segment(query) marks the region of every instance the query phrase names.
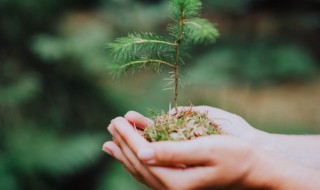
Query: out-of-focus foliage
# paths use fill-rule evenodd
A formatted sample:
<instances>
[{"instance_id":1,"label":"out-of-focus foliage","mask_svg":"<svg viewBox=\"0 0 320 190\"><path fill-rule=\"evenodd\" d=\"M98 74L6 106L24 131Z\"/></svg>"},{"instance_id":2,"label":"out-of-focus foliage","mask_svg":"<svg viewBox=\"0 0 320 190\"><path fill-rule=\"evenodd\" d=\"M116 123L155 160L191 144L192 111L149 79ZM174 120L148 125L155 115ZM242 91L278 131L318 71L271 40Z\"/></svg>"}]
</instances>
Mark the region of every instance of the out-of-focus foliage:
<instances>
[{"instance_id":1,"label":"out-of-focus foliage","mask_svg":"<svg viewBox=\"0 0 320 190\"><path fill-rule=\"evenodd\" d=\"M167 83L160 77L154 77L147 71L134 79L112 80L106 69L106 63L111 63L105 44L132 31L141 32L155 32L165 35L169 11L168 1L134 0L104 0L96 1L74 0L57 1L51 0L0 0L0 189L10 190L25 189L143 189L109 157L101 152L101 145L111 137L107 135L106 127L110 119L132 109L147 113L147 107L158 109L167 109L173 92L158 90ZM221 37L215 45L190 49L194 59L188 59L184 73L186 80L192 84L186 87L182 93L180 105L190 103L218 106L248 117L253 126L271 131L295 133L319 132L320 122L318 118L320 92L319 88L320 0L293 1L259 0L228 1L216 0L203 0L204 12L202 16L214 22L221 33Z\"/></svg>"},{"instance_id":2,"label":"out-of-focus foliage","mask_svg":"<svg viewBox=\"0 0 320 190\"><path fill-rule=\"evenodd\" d=\"M223 0L215 0L211 1L209 0L205 2L215 11L220 12L225 12L233 14L241 13L245 12L249 8L251 0L247 0L235 1L231 3L227 3Z\"/></svg>"},{"instance_id":3,"label":"out-of-focus foliage","mask_svg":"<svg viewBox=\"0 0 320 190\"><path fill-rule=\"evenodd\" d=\"M108 57L104 56L105 52L105 45L100 41L108 40L112 34L112 29L107 26L102 26L97 23L87 23L87 25L83 26L77 31L71 34L59 37L46 35L42 35L36 36L33 40L32 47L32 51L42 59L47 64L53 64L58 61L63 61L67 59L75 59L74 61L78 63L77 67L89 75L96 75L105 73L105 63Z\"/></svg>"},{"instance_id":4,"label":"out-of-focus foliage","mask_svg":"<svg viewBox=\"0 0 320 190\"><path fill-rule=\"evenodd\" d=\"M206 84L210 83L227 85L231 83L235 85L241 80L243 82L248 82L257 87L267 84L274 84L291 81L300 82L306 81L314 78L318 75L316 61L312 55L301 47L289 45L277 45L265 45L257 44L252 47L233 47L227 46L211 51L209 51L195 61L196 64L190 69L190 73L202 73L202 75L194 75L192 74L189 76L194 83L201 84Z\"/></svg>"}]
</instances>

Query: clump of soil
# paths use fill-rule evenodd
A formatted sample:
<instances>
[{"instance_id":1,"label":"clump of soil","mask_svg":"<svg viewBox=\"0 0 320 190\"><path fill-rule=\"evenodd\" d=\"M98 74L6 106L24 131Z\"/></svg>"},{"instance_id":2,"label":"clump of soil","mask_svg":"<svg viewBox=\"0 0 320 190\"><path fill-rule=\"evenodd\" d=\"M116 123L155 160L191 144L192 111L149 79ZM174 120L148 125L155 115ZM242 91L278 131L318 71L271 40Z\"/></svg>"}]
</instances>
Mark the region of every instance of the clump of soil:
<instances>
[{"instance_id":1,"label":"clump of soil","mask_svg":"<svg viewBox=\"0 0 320 190\"><path fill-rule=\"evenodd\" d=\"M184 141L194 139L198 137L212 135L217 134L221 134L217 124L208 119L207 113L199 113L195 111L190 107L189 109L180 111L174 114L166 113L162 113L161 115L157 115L154 120L155 124L153 126L146 128L144 132L144 136L147 140L151 142L162 141Z\"/></svg>"}]
</instances>

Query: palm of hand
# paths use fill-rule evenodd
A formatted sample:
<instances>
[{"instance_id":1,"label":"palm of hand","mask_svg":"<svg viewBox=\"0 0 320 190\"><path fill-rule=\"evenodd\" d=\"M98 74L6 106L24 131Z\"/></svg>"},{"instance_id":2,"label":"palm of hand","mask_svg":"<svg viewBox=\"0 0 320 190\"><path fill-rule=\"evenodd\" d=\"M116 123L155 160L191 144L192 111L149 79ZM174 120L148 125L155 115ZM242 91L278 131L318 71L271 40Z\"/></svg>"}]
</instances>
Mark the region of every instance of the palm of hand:
<instances>
[{"instance_id":1,"label":"palm of hand","mask_svg":"<svg viewBox=\"0 0 320 190\"><path fill-rule=\"evenodd\" d=\"M262 132L254 128L242 118L239 116L223 110L211 107L205 106L198 106L193 108L196 111L203 113L208 113L208 118L217 124L223 134L241 138L241 139L249 141L255 141L255 140L258 136L262 134Z\"/></svg>"}]
</instances>

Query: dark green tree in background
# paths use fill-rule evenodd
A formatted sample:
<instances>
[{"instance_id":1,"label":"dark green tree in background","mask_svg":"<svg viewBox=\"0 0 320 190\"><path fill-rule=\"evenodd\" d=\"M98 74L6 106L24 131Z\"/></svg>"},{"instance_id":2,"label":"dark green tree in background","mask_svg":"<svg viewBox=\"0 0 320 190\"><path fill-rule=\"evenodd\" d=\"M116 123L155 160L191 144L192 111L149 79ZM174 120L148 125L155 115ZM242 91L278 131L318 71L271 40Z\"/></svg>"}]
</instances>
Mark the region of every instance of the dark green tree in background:
<instances>
[{"instance_id":1,"label":"dark green tree in background","mask_svg":"<svg viewBox=\"0 0 320 190\"><path fill-rule=\"evenodd\" d=\"M99 148L103 142L105 134L103 128L106 124L106 120L120 113L120 109L111 104L112 100L106 96L105 90L100 88L95 81L100 77L96 74L78 65L76 60L72 60L71 53L58 47L65 53L56 59L46 58L43 53L41 57L35 49L37 48L34 41L44 38L42 34L50 34L57 31L56 26L58 19L68 10L77 8L79 9L91 7L97 3L93 1L65 1L61 2L49 0L40 1L36 0L27 1L13 0L13 1L0 1L0 110L0 189L82 189L91 189L97 185L95 178L103 172L102 155ZM70 49L75 49L77 44L72 45L69 39ZM51 47L50 52L54 53L55 49ZM60 42L54 41L59 46ZM84 183L78 183L83 179Z\"/></svg>"}]
</instances>

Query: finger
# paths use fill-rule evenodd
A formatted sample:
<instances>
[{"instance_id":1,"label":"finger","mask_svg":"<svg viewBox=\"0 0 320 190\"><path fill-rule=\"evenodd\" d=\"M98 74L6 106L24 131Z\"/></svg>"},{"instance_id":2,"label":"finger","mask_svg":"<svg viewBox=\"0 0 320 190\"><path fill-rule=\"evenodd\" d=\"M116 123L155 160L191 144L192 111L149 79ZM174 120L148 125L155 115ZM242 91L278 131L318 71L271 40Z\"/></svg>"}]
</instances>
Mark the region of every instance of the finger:
<instances>
[{"instance_id":1,"label":"finger","mask_svg":"<svg viewBox=\"0 0 320 190\"><path fill-rule=\"evenodd\" d=\"M201 153L199 148L198 141L180 142L162 142L151 144L146 141L146 140L136 133L129 123L123 118L117 118L112 121L112 123L115 129L115 133L120 135L126 145L129 146L133 153L139 157L139 159L146 161L153 162L152 160L156 160L156 164L163 165L172 165L185 164L190 165L199 164L203 164L210 160L208 158L204 148L201 155ZM197 157L189 156L195 153L197 151ZM114 139L118 142L118 138ZM122 147L119 141L121 149Z\"/></svg>"},{"instance_id":2,"label":"finger","mask_svg":"<svg viewBox=\"0 0 320 190\"><path fill-rule=\"evenodd\" d=\"M114 127L112 123L110 123L107 129L108 129L109 133L111 134L113 138L113 142L118 145L120 144L115 140L117 139L114 139L115 128Z\"/></svg>"},{"instance_id":3,"label":"finger","mask_svg":"<svg viewBox=\"0 0 320 190\"><path fill-rule=\"evenodd\" d=\"M154 121L149 118L148 118L137 112L133 111L129 111L124 117L132 124L133 124L139 129L145 130L144 129L144 128L149 127L153 125L154 125Z\"/></svg>"},{"instance_id":4,"label":"finger","mask_svg":"<svg viewBox=\"0 0 320 190\"><path fill-rule=\"evenodd\" d=\"M103 145L103 150L106 151L111 152L111 155L120 162L124 165L125 170L129 172L135 179L142 183L146 183L145 182L143 179L137 172L132 165L125 156L122 151L118 145L111 141L107 142Z\"/></svg>"},{"instance_id":5,"label":"finger","mask_svg":"<svg viewBox=\"0 0 320 190\"><path fill-rule=\"evenodd\" d=\"M121 137L135 154L137 154L138 149L145 148L146 148L150 145L149 144L142 136L138 134L132 126L126 119L119 117L112 121L112 125L114 126L115 132L121 136Z\"/></svg>"},{"instance_id":6,"label":"finger","mask_svg":"<svg viewBox=\"0 0 320 190\"><path fill-rule=\"evenodd\" d=\"M111 122L108 127L107 128L107 129L112 136L114 135L114 128Z\"/></svg>"},{"instance_id":7,"label":"finger","mask_svg":"<svg viewBox=\"0 0 320 190\"><path fill-rule=\"evenodd\" d=\"M108 127L108 130L112 136L113 136L115 129L113 125L114 124L110 124ZM144 132L140 130L135 130L138 134L144 138ZM118 142L117 141L113 139L116 144L118 144Z\"/></svg>"},{"instance_id":8,"label":"finger","mask_svg":"<svg viewBox=\"0 0 320 190\"><path fill-rule=\"evenodd\" d=\"M119 136L120 135L115 134L114 138L117 140L120 146L119 148L124 157L128 164L125 164L125 169L129 171L132 175L135 178L139 181L147 185L149 185L149 183L147 179L144 179L144 178L141 173L143 173L140 168L138 171L136 168L139 168L141 164L135 156L126 146L124 142Z\"/></svg>"},{"instance_id":9,"label":"finger","mask_svg":"<svg viewBox=\"0 0 320 190\"><path fill-rule=\"evenodd\" d=\"M107 141L103 146L103 150L111 155L120 162L124 164L124 165L130 173L136 173L136 172L132 165L125 156L118 145L115 143L111 141Z\"/></svg>"},{"instance_id":10,"label":"finger","mask_svg":"<svg viewBox=\"0 0 320 190\"><path fill-rule=\"evenodd\" d=\"M157 189L161 189L162 188L162 184L157 180L154 177L149 171L141 162L136 156L130 148L117 132L116 131L114 136L115 138L119 143L121 150L122 148L123 153L127 159L131 164L136 172L137 172L136 176L146 182L144 183L149 186L157 187Z\"/></svg>"},{"instance_id":11,"label":"finger","mask_svg":"<svg viewBox=\"0 0 320 190\"><path fill-rule=\"evenodd\" d=\"M180 142L159 142L151 143L149 148L143 149L139 149L138 155L139 159L143 160L149 164L160 165L172 166L183 165L208 165L213 164L212 158L210 158L210 146L211 138L206 137L202 137L197 139L188 141Z\"/></svg>"},{"instance_id":12,"label":"finger","mask_svg":"<svg viewBox=\"0 0 320 190\"><path fill-rule=\"evenodd\" d=\"M202 189L206 187L204 185L212 184L214 180L213 179L215 178L216 168L212 167L195 167L184 169L180 169L164 167L150 167L150 170L152 174L156 177L169 189ZM181 183L176 183L180 181L184 181Z\"/></svg>"}]
</instances>

